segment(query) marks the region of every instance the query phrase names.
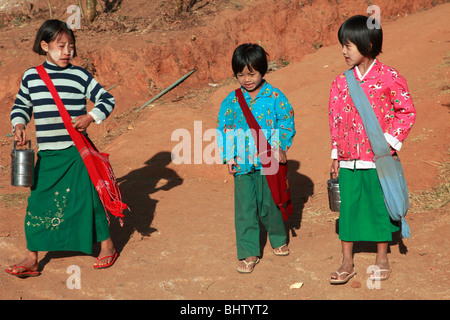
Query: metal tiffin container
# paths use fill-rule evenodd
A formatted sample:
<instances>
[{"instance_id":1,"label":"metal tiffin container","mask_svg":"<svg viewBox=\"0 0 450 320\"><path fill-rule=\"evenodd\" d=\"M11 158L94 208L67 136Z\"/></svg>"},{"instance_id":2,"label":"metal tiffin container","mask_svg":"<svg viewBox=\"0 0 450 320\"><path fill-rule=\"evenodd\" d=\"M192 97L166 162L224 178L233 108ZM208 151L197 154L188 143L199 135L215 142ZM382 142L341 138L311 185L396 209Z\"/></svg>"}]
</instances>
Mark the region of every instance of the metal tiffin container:
<instances>
[{"instance_id":1,"label":"metal tiffin container","mask_svg":"<svg viewBox=\"0 0 450 320\"><path fill-rule=\"evenodd\" d=\"M35 154L33 149L31 149L31 142L32 141L28 140L28 149L17 149L17 141L14 141L14 146L11 152L11 182L12 186L31 187L33 182L33 174L34 170Z\"/></svg>"},{"instance_id":2,"label":"metal tiffin container","mask_svg":"<svg viewBox=\"0 0 450 320\"><path fill-rule=\"evenodd\" d=\"M330 180L327 181L327 185L329 204L330 210L335 212L339 212L341 200L340 197L339 182L339 178L333 178L332 173L330 173Z\"/></svg>"}]
</instances>

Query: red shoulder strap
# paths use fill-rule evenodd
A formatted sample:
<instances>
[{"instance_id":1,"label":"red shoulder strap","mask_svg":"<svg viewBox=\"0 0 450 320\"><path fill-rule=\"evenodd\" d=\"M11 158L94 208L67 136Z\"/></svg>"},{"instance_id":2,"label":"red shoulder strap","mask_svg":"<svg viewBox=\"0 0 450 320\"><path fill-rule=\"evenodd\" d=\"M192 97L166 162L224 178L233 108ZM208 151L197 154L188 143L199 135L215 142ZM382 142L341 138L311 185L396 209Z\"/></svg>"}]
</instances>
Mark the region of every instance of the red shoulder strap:
<instances>
[{"instance_id":1,"label":"red shoulder strap","mask_svg":"<svg viewBox=\"0 0 450 320\"><path fill-rule=\"evenodd\" d=\"M108 155L99 152L87 137L73 128L70 117L59 95L43 65L39 65L36 69L39 75L46 85L50 92L57 106L63 120L64 124L81 156L93 183L106 210L121 218L124 217L122 211L129 207L121 201L121 193L115 177L108 159ZM121 219L121 225L124 225Z\"/></svg>"},{"instance_id":2,"label":"red shoulder strap","mask_svg":"<svg viewBox=\"0 0 450 320\"><path fill-rule=\"evenodd\" d=\"M241 108L243 112L250 129L252 129L252 134L258 150L259 154L263 153L267 153L267 156L271 157L271 147L269 143L262 132L261 133L261 128L250 110L246 102L243 94L241 88L235 90L235 93ZM260 137L266 141L266 150L260 150L262 146L264 149L264 145L260 145ZM262 167L267 166L271 164L261 164L264 166Z\"/></svg>"},{"instance_id":3,"label":"red shoulder strap","mask_svg":"<svg viewBox=\"0 0 450 320\"><path fill-rule=\"evenodd\" d=\"M71 119L70 116L64 106L62 100L61 100L59 95L43 65L38 65L36 69L39 75L46 85L52 95L53 98L63 119L63 121L67 128L67 123L71 123Z\"/></svg>"},{"instance_id":4,"label":"red shoulder strap","mask_svg":"<svg viewBox=\"0 0 450 320\"><path fill-rule=\"evenodd\" d=\"M293 211L291 197L287 180L287 175L288 169L286 164L279 164L276 174L265 174L267 182L271 191L272 197L275 203L281 210L284 220L286 221ZM267 153L267 157L271 157L270 161L277 161L271 151L271 147L255 118L249 108L247 104L240 88L234 91L249 126L252 131L253 137L258 149L260 158L262 154ZM266 141L266 150L260 150L264 145L260 146L259 139L260 137ZM270 162L261 161L262 168L270 168L271 164Z\"/></svg>"},{"instance_id":5,"label":"red shoulder strap","mask_svg":"<svg viewBox=\"0 0 450 320\"><path fill-rule=\"evenodd\" d=\"M43 65L38 65L36 69L40 77L44 82L49 90L57 106L61 116L64 124L71 137L78 149L80 149L79 146L80 140L82 139L81 135L83 135L72 127L72 120L63 103L50 77L46 71Z\"/></svg>"}]
</instances>

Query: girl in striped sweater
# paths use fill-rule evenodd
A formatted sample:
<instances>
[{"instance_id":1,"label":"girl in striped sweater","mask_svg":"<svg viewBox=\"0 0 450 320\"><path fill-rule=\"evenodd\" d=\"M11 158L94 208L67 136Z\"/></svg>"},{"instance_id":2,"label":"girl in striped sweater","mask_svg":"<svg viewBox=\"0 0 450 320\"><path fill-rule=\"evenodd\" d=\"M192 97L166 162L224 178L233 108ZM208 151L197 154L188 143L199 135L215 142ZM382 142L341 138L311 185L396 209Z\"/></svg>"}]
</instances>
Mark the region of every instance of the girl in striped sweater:
<instances>
[{"instance_id":1,"label":"girl in striped sweater","mask_svg":"<svg viewBox=\"0 0 450 320\"><path fill-rule=\"evenodd\" d=\"M33 184L28 202L25 220L25 231L28 250L25 259L18 264L4 270L12 275L20 277L36 276L40 274L38 267L38 251L77 251L92 254L93 243L101 242L101 249L98 260L94 265L96 269L110 267L118 256L110 236L106 212L91 181L86 168L80 155L64 125L57 107L48 89L33 66L25 72L11 112L11 121L13 126L14 138L19 146L27 143L26 128L34 114L38 152ZM56 20L47 20L38 31L33 48L34 52L47 57L44 66L56 88L71 118L75 129L86 134L87 127L93 122L99 124L109 116L115 105L115 100L95 79L89 72L70 63L71 59L76 55L75 38L73 33L66 23ZM86 107L86 97L94 103L93 109L88 113Z\"/></svg>"}]
</instances>

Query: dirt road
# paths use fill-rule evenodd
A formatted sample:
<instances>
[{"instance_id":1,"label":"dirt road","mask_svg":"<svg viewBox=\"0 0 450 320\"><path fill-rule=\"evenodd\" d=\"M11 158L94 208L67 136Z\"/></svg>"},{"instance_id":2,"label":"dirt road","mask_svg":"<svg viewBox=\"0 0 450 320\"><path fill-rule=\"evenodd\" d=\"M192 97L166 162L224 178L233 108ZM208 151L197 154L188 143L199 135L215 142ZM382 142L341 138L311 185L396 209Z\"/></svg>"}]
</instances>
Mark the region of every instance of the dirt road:
<instances>
[{"instance_id":1,"label":"dirt road","mask_svg":"<svg viewBox=\"0 0 450 320\"><path fill-rule=\"evenodd\" d=\"M125 219L125 227L121 228L115 220L111 223L112 236L120 253L119 259L111 269L99 271L92 268L95 258L77 253L41 253L42 276L21 280L0 271L0 299L64 299L227 300L265 300L356 299L367 300L450 299L449 260L449 205L428 209L424 199L420 196L423 190L431 190L444 182L439 179L439 168L449 165L449 107L450 33L447 22L450 14L450 4L444 4L383 24L385 37L381 61L396 68L407 80L418 114L417 121L400 154L410 190L412 207L407 217L412 233L411 239L397 239L391 243L389 257L393 272L389 280L382 283L380 289L369 289L367 283L367 268L375 262L375 248L367 242L355 247L355 264L357 275L346 286L330 286L327 276L340 265L340 244L335 230L337 215L328 209L326 186L330 164L330 153L327 108L329 88L334 77L346 69L337 40L268 75L267 80L281 89L290 100L295 110L297 135L289 155L295 213L288 226L291 254L286 257L273 256L269 243L265 244L264 255L252 274L247 275L237 274L233 208L233 181L221 164L173 164L170 151L181 141L172 141L171 136L177 129L186 129L192 144L191 155L204 150L212 142L202 140L206 130L214 128L221 100L237 85L233 80L220 81L217 86L187 91L180 101L161 100L137 113L131 122L123 110L103 128L97 130L98 137L105 137L111 129L122 134L102 141L103 149L111 154L111 161L120 180L125 200L134 211ZM0 265L4 268L21 260L26 246L23 227L27 190L9 186L8 165L11 138L5 138L9 107L2 104L4 114L1 151L2 165L0 188L2 197L0 212ZM68 289L68 281L73 274L69 266L75 266L79 272L81 289ZM9 57L2 58L6 66L19 57L8 46ZM2 74L2 86L16 81L17 75ZM127 103L127 96L117 88L117 100L122 106ZM6 94L1 101L10 103L12 98ZM303 283L297 290L289 287L296 283ZM189 80L177 90L189 88ZM135 106L142 105L146 100L133 102ZM17 39L16 46L24 47Z\"/></svg>"}]
</instances>

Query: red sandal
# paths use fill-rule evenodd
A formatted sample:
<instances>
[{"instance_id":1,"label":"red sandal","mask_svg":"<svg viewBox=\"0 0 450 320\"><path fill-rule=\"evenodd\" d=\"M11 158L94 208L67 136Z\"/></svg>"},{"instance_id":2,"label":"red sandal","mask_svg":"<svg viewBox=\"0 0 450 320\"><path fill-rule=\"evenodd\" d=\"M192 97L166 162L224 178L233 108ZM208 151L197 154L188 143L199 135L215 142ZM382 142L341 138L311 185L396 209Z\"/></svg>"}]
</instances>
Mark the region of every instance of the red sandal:
<instances>
[{"instance_id":1,"label":"red sandal","mask_svg":"<svg viewBox=\"0 0 450 320\"><path fill-rule=\"evenodd\" d=\"M30 269L24 266L17 266L15 264L12 270L5 269L6 272L10 274L19 278L35 277L40 275L40 272L38 271L33 271ZM17 268L21 268L25 269L25 271L19 272L14 272L15 269L19 269Z\"/></svg>"},{"instance_id":2,"label":"red sandal","mask_svg":"<svg viewBox=\"0 0 450 320\"><path fill-rule=\"evenodd\" d=\"M108 258L112 258L111 262L105 265L94 265L94 268L97 269L104 269L108 268L112 266L116 260L118 256L118 255L117 251L114 255L106 256L101 258L97 258L97 262L101 262L100 261Z\"/></svg>"}]
</instances>

